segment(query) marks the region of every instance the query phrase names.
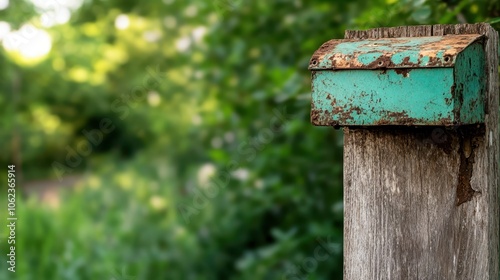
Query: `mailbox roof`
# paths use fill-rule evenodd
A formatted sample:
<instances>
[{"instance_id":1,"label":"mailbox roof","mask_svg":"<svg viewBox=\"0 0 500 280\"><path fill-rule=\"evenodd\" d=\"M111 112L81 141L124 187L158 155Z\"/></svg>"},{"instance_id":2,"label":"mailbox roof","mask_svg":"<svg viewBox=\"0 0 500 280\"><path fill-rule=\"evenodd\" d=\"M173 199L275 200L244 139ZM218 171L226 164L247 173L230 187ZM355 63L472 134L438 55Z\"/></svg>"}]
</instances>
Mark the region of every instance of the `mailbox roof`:
<instances>
[{"instance_id":1,"label":"mailbox roof","mask_svg":"<svg viewBox=\"0 0 500 280\"><path fill-rule=\"evenodd\" d=\"M440 67L454 67L457 55L471 44L482 39L482 35L476 34L469 35L453 35L422 37L411 37L368 39L337 39L331 40L325 43L315 52L310 61L309 66L309 70L359 69L396 68L417 68Z\"/></svg>"}]
</instances>

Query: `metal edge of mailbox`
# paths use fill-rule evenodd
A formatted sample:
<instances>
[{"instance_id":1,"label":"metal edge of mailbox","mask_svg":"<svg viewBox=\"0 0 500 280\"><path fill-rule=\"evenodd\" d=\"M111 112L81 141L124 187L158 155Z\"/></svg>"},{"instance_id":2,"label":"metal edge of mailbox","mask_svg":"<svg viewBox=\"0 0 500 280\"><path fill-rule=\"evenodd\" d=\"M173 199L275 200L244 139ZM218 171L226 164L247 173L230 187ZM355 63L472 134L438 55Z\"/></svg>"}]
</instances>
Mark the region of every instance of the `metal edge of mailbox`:
<instances>
[{"instance_id":1,"label":"metal edge of mailbox","mask_svg":"<svg viewBox=\"0 0 500 280\"><path fill-rule=\"evenodd\" d=\"M352 106L345 100L337 104L344 107L335 107L332 100L331 106L321 106L326 104L326 100L322 101L315 87L317 73L321 74L323 70L312 71L313 81L313 96L311 114L311 121L314 125L333 126L361 126L384 125L432 125L451 126L484 122L484 108L483 104L484 82L484 74L481 62L477 65L471 65L471 58L478 55L477 50L484 54L483 46L478 41L482 36L473 35L475 39L462 48L453 58L453 65L444 68L453 67L451 76L444 79L451 79L451 87L448 82L443 83L435 82L448 88L447 92L441 89L442 99L447 103L440 106L448 105L452 107L442 107L444 115L436 111L432 111L426 116L415 117L415 112L409 112L403 108L399 110L384 110L380 107L376 110L376 106L364 109L357 106ZM406 78L410 70L414 71L418 69L376 69L379 74L389 75L398 74ZM369 110L375 116L371 119L360 119L361 112ZM463 70L472 68L470 75L461 77L457 71L458 65ZM456 68L454 67L458 57L465 56L464 61L468 61L470 65L463 65L464 63L459 61ZM472 43L480 47L476 48L476 52L467 50ZM362 71L367 68L354 68L350 70ZM468 94L464 99L463 92L465 86ZM428 74L432 75L433 66L429 68L420 68L431 70ZM326 99L331 100L333 94L327 94ZM334 69L326 72L338 72ZM419 102L412 96L415 99L408 102ZM427 99L432 103L437 100ZM464 83L472 79L472 83Z\"/></svg>"},{"instance_id":2,"label":"metal edge of mailbox","mask_svg":"<svg viewBox=\"0 0 500 280\"><path fill-rule=\"evenodd\" d=\"M411 37L368 39L359 40L357 39L334 39L326 42L314 53L310 60L309 66L309 70L359 69L398 68L450 67L454 66L457 55L471 44L481 39L484 35L476 34L470 34L466 35L452 35L421 37Z\"/></svg>"}]
</instances>

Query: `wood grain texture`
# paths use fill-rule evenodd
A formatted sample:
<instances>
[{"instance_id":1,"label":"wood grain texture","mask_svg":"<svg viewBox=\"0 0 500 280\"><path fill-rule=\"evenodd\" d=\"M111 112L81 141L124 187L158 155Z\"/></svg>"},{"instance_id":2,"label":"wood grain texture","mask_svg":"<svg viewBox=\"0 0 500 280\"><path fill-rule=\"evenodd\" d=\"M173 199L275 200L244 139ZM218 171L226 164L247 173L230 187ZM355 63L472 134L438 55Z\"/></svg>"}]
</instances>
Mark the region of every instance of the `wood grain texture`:
<instances>
[{"instance_id":1,"label":"wood grain texture","mask_svg":"<svg viewBox=\"0 0 500 280\"><path fill-rule=\"evenodd\" d=\"M344 199L345 207L344 236L344 280L373 279L498 279L499 221L498 194L499 175L498 164L499 143L498 132L498 33L487 24L460 24L456 25L435 25L387 28L380 28L364 31L346 31L345 38L366 38L432 36L451 34L486 34L487 69L486 118L485 125L470 127L466 129L446 129L437 127L417 128L345 128L344 151ZM460 182L470 190L470 200L460 203ZM472 172L466 173L467 168L472 168Z\"/></svg>"}]
</instances>

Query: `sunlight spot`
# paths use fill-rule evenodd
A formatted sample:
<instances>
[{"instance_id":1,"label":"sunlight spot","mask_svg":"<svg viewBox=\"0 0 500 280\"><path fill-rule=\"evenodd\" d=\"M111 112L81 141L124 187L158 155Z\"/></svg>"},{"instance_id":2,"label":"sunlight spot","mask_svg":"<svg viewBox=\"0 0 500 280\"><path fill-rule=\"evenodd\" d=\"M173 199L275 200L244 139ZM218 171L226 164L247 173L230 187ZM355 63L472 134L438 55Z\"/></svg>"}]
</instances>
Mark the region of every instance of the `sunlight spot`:
<instances>
[{"instance_id":1,"label":"sunlight spot","mask_svg":"<svg viewBox=\"0 0 500 280\"><path fill-rule=\"evenodd\" d=\"M295 16L291 15L287 15L286 17L285 15L284 21L284 25L290 25L294 23L296 18Z\"/></svg>"},{"instance_id":2,"label":"sunlight spot","mask_svg":"<svg viewBox=\"0 0 500 280\"><path fill-rule=\"evenodd\" d=\"M122 173L120 174L115 176L115 180L117 181L118 185L124 189L130 189L132 185L133 179L132 175L128 173Z\"/></svg>"},{"instance_id":3,"label":"sunlight spot","mask_svg":"<svg viewBox=\"0 0 500 280\"><path fill-rule=\"evenodd\" d=\"M126 62L128 59L128 54L122 47L118 46L111 45L107 45L103 51L104 55L104 57L108 62L117 64Z\"/></svg>"},{"instance_id":4,"label":"sunlight spot","mask_svg":"<svg viewBox=\"0 0 500 280\"><path fill-rule=\"evenodd\" d=\"M99 85L104 83L105 81L105 76L99 73L92 73L89 79L90 83L93 85Z\"/></svg>"},{"instance_id":5,"label":"sunlight spot","mask_svg":"<svg viewBox=\"0 0 500 280\"><path fill-rule=\"evenodd\" d=\"M59 24L63 24L68 22L71 16L71 12L70 11L68 8L61 8L56 11L56 22Z\"/></svg>"},{"instance_id":6,"label":"sunlight spot","mask_svg":"<svg viewBox=\"0 0 500 280\"><path fill-rule=\"evenodd\" d=\"M250 174L251 173L247 170L249 169L242 168L240 168L232 172L232 176L237 179L241 181L244 181L248 179Z\"/></svg>"},{"instance_id":7,"label":"sunlight spot","mask_svg":"<svg viewBox=\"0 0 500 280\"><path fill-rule=\"evenodd\" d=\"M62 6L75 10L79 8L80 8L84 1L85 0L57 0Z\"/></svg>"},{"instance_id":8,"label":"sunlight spot","mask_svg":"<svg viewBox=\"0 0 500 280\"><path fill-rule=\"evenodd\" d=\"M90 188L93 189L98 189L100 186L101 185L101 181L99 177L95 176L90 176L87 183Z\"/></svg>"},{"instance_id":9,"label":"sunlight spot","mask_svg":"<svg viewBox=\"0 0 500 280\"><path fill-rule=\"evenodd\" d=\"M150 106L155 107L159 105L161 101L160 95L155 91L149 91L148 94L147 99Z\"/></svg>"},{"instance_id":10,"label":"sunlight spot","mask_svg":"<svg viewBox=\"0 0 500 280\"><path fill-rule=\"evenodd\" d=\"M56 22L60 24L64 24L64 23L68 22L71 17L71 13L68 8L60 8L62 9L58 9L56 13Z\"/></svg>"},{"instance_id":11,"label":"sunlight spot","mask_svg":"<svg viewBox=\"0 0 500 280\"><path fill-rule=\"evenodd\" d=\"M41 10L55 10L63 8L67 8L72 10L76 10L77 9L82 5L84 0L52 0L54 1L46 0L31 0L35 7Z\"/></svg>"},{"instance_id":12,"label":"sunlight spot","mask_svg":"<svg viewBox=\"0 0 500 280\"><path fill-rule=\"evenodd\" d=\"M56 16L54 11L45 11L41 16L40 20L43 27L50 27L55 25L55 20Z\"/></svg>"},{"instance_id":13,"label":"sunlight spot","mask_svg":"<svg viewBox=\"0 0 500 280\"><path fill-rule=\"evenodd\" d=\"M20 31L12 31L14 32L9 32L5 37L3 41L3 46L6 51L17 51L21 45L26 43L29 42L28 39L24 38L19 32Z\"/></svg>"},{"instance_id":14,"label":"sunlight spot","mask_svg":"<svg viewBox=\"0 0 500 280\"><path fill-rule=\"evenodd\" d=\"M197 79L200 79L204 77L204 72L201 70L198 70L194 71L193 77Z\"/></svg>"},{"instance_id":15,"label":"sunlight spot","mask_svg":"<svg viewBox=\"0 0 500 280\"><path fill-rule=\"evenodd\" d=\"M203 165L202 165L197 174L198 184L202 185L206 185L208 183L209 179L213 177L215 175L216 171L215 165L211 163L207 163Z\"/></svg>"},{"instance_id":16,"label":"sunlight spot","mask_svg":"<svg viewBox=\"0 0 500 280\"><path fill-rule=\"evenodd\" d=\"M207 28L203 26L202 26L195 28L192 33L193 37L195 42L199 42L205 35L207 31Z\"/></svg>"},{"instance_id":17,"label":"sunlight spot","mask_svg":"<svg viewBox=\"0 0 500 280\"><path fill-rule=\"evenodd\" d=\"M177 23L176 18L172 16L167 16L165 17L164 18L163 23L167 28L174 29L176 27Z\"/></svg>"},{"instance_id":18,"label":"sunlight spot","mask_svg":"<svg viewBox=\"0 0 500 280\"><path fill-rule=\"evenodd\" d=\"M157 210L161 210L165 208L167 203L166 202L164 198L155 195L151 197L149 202L153 209Z\"/></svg>"},{"instance_id":19,"label":"sunlight spot","mask_svg":"<svg viewBox=\"0 0 500 280\"><path fill-rule=\"evenodd\" d=\"M181 237L185 235L186 233L186 231L184 227L182 226L176 226L174 232L175 236L177 237Z\"/></svg>"},{"instance_id":20,"label":"sunlight spot","mask_svg":"<svg viewBox=\"0 0 500 280\"><path fill-rule=\"evenodd\" d=\"M69 77L73 80L80 83L88 81L90 74L88 70L82 67L77 66L72 68L71 68L68 73Z\"/></svg>"},{"instance_id":21,"label":"sunlight spot","mask_svg":"<svg viewBox=\"0 0 500 280\"><path fill-rule=\"evenodd\" d=\"M40 58L46 55L50 52L52 45L52 40L49 34L45 31L36 28L31 25L27 24L20 28L20 30L12 32L6 35L5 40L3 40L3 44L4 48L8 51L14 51L19 53L23 58L28 59L33 59Z\"/></svg>"},{"instance_id":22,"label":"sunlight spot","mask_svg":"<svg viewBox=\"0 0 500 280\"><path fill-rule=\"evenodd\" d=\"M6 9L9 5L9 0L0 0L0 10L2 10Z\"/></svg>"},{"instance_id":23,"label":"sunlight spot","mask_svg":"<svg viewBox=\"0 0 500 280\"><path fill-rule=\"evenodd\" d=\"M93 68L94 68L96 72L104 74L111 70L112 69L112 65L107 61L102 59L100 59L93 64Z\"/></svg>"},{"instance_id":24,"label":"sunlight spot","mask_svg":"<svg viewBox=\"0 0 500 280\"><path fill-rule=\"evenodd\" d=\"M218 18L217 13L211 13L208 17L208 23L210 24L214 24L218 21L219 17Z\"/></svg>"},{"instance_id":25,"label":"sunlight spot","mask_svg":"<svg viewBox=\"0 0 500 280\"><path fill-rule=\"evenodd\" d=\"M0 41L8 35L11 30L11 28L10 24L4 21L0 21Z\"/></svg>"},{"instance_id":26,"label":"sunlight spot","mask_svg":"<svg viewBox=\"0 0 500 280\"><path fill-rule=\"evenodd\" d=\"M130 23L129 17L127 15L121 14L123 15L119 15L115 20L115 27L118 29L123 30L129 27Z\"/></svg>"},{"instance_id":27,"label":"sunlight spot","mask_svg":"<svg viewBox=\"0 0 500 280\"><path fill-rule=\"evenodd\" d=\"M71 13L69 9L64 7L46 11L41 15L41 19L40 19L42 26L46 27L50 27L55 25L58 24L63 24L67 23L70 19L71 17Z\"/></svg>"},{"instance_id":28,"label":"sunlight spot","mask_svg":"<svg viewBox=\"0 0 500 280\"><path fill-rule=\"evenodd\" d=\"M195 5L192 5L188 6L185 10L184 14L186 15L184 16L190 17L194 17L196 16L198 11L196 6Z\"/></svg>"},{"instance_id":29,"label":"sunlight spot","mask_svg":"<svg viewBox=\"0 0 500 280\"><path fill-rule=\"evenodd\" d=\"M176 46L177 50L181 52L185 52L190 47L191 43L191 41L189 37L185 37L178 39L176 42Z\"/></svg>"},{"instance_id":30,"label":"sunlight spot","mask_svg":"<svg viewBox=\"0 0 500 280\"><path fill-rule=\"evenodd\" d=\"M92 37L97 36L99 35L101 31L97 24L93 23L86 23L81 26L81 29L86 36Z\"/></svg>"},{"instance_id":31,"label":"sunlight spot","mask_svg":"<svg viewBox=\"0 0 500 280\"><path fill-rule=\"evenodd\" d=\"M54 115L47 115L44 121L43 122L45 130L47 134L52 134L56 131L60 124L60 120L58 116Z\"/></svg>"},{"instance_id":32,"label":"sunlight spot","mask_svg":"<svg viewBox=\"0 0 500 280\"><path fill-rule=\"evenodd\" d=\"M161 37L161 32L157 30L154 30L150 31L145 31L143 34L143 38L148 42L154 42L158 41Z\"/></svg>"},{"instance_id":33,"label":"sunlight spot","mask_svg":"<svg viewBox=\"0 0 500 280\"><path fill-rule=\"evenodd\" d=\"M61 123L61 119L56 115L51 114L49 110L47 108L43 107L36 107L32 108L32 115L39 128L46 134L53 134L57 129Z\"/></svg>"},{"instance_id":34,"label":"sunlight spot","mask_svg":"<svg viewBox=\"0 0 500 280\"><path fill-rule=\"evenodd\" d=\"M196 126L201 124L202 120L202 119L199 115L195 115L193 116L191 121L193 125L197 125Z\"/></svg>"}]
</instances>

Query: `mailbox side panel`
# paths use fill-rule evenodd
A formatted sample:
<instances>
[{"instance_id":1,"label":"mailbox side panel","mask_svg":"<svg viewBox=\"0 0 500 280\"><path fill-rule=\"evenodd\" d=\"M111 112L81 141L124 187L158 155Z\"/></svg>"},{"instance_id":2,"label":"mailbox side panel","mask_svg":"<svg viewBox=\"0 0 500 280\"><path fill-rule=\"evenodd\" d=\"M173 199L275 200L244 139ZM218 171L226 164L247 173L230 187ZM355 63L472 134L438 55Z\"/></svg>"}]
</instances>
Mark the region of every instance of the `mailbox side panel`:
<instances>
[{"instance_id":1,"label":"mailbox side panel","mask_svg":"<svg viewBox=\"0 0 500 280\"><path fill-rule=\"evenodd\" d=\"M425 68L421 69L393 69L371 70L353 70L319 71L313 72L312 83L312 103L311 120L314 125L325 126L345 125L350 126L395 125L453 125L454 117L454 100L453 95L454 73L453 68Z\"/></svg>"},{"instance_id":2,"label":"mailbox side panel","mask_svg":"<svg viewBox=\"0 0 500 280\"><path fill-rule=\"evenodd\" d=\"M486 77L485 58L483 47L480 43L474 43L457 56L455 68L455 104L457 112L456 119L460 124L469 124L484 123L484 111L485 105L484 101Z\"/></svg>"}]
</instances>

